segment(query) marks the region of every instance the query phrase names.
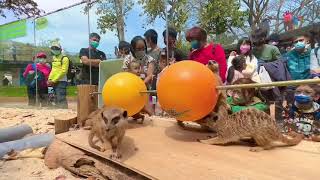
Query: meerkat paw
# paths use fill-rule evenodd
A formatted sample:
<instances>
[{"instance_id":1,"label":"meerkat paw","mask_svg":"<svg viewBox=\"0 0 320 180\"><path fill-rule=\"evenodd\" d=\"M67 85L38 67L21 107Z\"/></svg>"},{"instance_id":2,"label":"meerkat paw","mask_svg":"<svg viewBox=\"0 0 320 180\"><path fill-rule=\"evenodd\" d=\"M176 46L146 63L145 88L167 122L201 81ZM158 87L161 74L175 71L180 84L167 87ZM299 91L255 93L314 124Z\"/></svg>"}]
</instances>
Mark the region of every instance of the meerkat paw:
<instances>
[{"instance_id":1,"label":"meerkat paw","mask_svg":"<svg viewBox=\"0 0 320 180\"><path fill-rule=\"evenodd\" d=\"M121 159L122 155L121 157L121 154L115 153L113 153L108 157L114 160L118 160Z\"/></svg>"},{"instance_id":2,"label":"meerkat paw","mask_svg":"<svg viewBox=\"0 0 320 180\"><path fill-rule=\"evenodd\" d=\"M101 146L99 151L101 152L105 152L106 150L106 148L102 147Z\"/></svg>"},{"instance_id":3,"label":"meerkat paw","mask_svg":"<svg viewBox=\"0 0 320 180\"><path fill-rule=\"evenodd\" d=\"M257 147L251 147L249 150L249 151L254 152L260 152L264 150L265 149L259 146Z\"/></svg>"}]
</instances>

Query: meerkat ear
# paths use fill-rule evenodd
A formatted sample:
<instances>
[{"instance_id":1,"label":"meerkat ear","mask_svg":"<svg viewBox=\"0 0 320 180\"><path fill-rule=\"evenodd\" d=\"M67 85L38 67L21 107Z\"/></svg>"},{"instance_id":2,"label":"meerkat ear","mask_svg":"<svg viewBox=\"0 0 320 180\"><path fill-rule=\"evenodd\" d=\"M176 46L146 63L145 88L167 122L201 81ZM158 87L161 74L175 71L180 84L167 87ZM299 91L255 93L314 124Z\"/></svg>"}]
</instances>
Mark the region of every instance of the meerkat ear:
<instances>
[{"instance_id":1,"label":"meerkat ear","mask_svg":"<svg viewBox=\"0 0 320 180\"><path fill-rule=\"evenodd\" d=\"M123 115L124 118L127 118L128 114L126 110L124 110Z\"/></svg>"}]
</instances>

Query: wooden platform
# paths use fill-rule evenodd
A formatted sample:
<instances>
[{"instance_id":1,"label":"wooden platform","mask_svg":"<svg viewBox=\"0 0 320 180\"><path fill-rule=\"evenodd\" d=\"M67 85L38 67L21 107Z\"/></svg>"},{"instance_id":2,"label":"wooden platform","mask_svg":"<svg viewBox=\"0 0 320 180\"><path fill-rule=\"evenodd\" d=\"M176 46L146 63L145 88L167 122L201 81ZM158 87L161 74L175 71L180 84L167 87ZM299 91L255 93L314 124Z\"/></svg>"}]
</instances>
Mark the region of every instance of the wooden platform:
<instances>
[{"instance_id":1,"label":"wooden platform","mask_svg":"<svg viewBox=\"0 0 320 180\"><path fill-rule=\"evenodd\" d=\"M205 138L209 134L197 132L181 130L174 121L170 121L162 119L156 119L151 122L148 122L144 125L131 124L122 145L123 163L147 174L154 178L166 180L172 179L179 180L213 180L217 179L222 180L257 180L288 180L319 179L320 143L310 142L305 141L294 147L278 148L273 150L258 152L250 152L248 146L240 145L221 146L207 145L196 142L197 138ZM101 156L108 157L108 152L101 153L96 151L89 147L87 140L88 131L82 130L64 133L57 135L57 138L87 151L95 152Z\"/></svg>"}]
</instances>

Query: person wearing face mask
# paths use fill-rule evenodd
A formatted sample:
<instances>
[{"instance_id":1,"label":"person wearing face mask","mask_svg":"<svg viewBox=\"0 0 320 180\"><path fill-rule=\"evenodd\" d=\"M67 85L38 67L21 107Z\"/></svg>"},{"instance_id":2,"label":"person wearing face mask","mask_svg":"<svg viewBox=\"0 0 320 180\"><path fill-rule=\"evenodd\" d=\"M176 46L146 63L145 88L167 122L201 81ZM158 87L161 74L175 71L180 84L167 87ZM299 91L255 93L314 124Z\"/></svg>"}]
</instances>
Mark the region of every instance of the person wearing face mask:
<instances>
[{"instance_id":1,"label":"person wearing face mask","mask_svg":"<svg viewBox=\"0 0 320 180\"><path fill-rule=\"evenodd\" d=\"M245 58L246 67L242 72L245 78L250 78L254 81L259 83L260 81L260 79L257 71L258 67L258 62L256 58L252 53L252 48L251 41L248 39L250 38L243 38L239 40L237 46L237 52L231 52L229 57L228 60L228 70L232 65L232 60L236 57L240 55L244 56Z\"/></svg>"},{"instance_id":2,"label":"person wearing face mask","mask_svg":"<svg viewBox=\"0 0 320 180\"><path fill-rule=\"evenodd\" d=\"M34 63L28 65L25 70L23 74L23 75L26 80L27 89L28 95L28 105L32 106L36 105L36 77L37 79L37 85L39 101L40 102L42 107L47 106L47 99L48 89L47 82L51 69L49 65L46 60L47 56L44 52L39 52L34 59Z\"/></svg>"},{"instance_id":3,"label":"person wearing face mask","mask_svg":"<svg viewBox=\"0 0 320 180\"><path fill-rule=\"evenodd\" d=\"M232 112L233 113L235 113L248 108L255 108L262 111L267 112L268 112L269 108L267 104L262 101L258 96L259 94L260 93L256 92L255 88L250 88L248 89L239 89L231 90L227 91L228 96L227 100L228 106L229 104ZM248 78L241 78L234 82L233 85L240 84L250 84L257 83Z\"/></svg>"},{"instance_id":4,"label":"person wearing face mask","mask_svg":"<svg viewBox=\"0 0 320 180\"><path fill-rule=\"evenodd\" d=\"M169 52L168 55L169 57L169 61L172 62L178 62L183 60L187 60L188 58L186 53L180 49L176 47L177 35L178 35L177 31L173 28L169 27L168 30L164 30L162 34L163 35L164 43L166 46L167 47L163 48L166 53L168 48ZM167 34L168 36L168 41L167 38Z\"/></svg>"},{"instance_id":5,"label":"person wearing face mask","mask_svg":"<svg viewBox=\"0 0 320 180\"><path fill-rule=\"evenodd\" d=\"M191 44L192 50L189 55L189 59L192 60L199 62L205 65L211 60L216 61L219 65L219 70L220 76L222 81L225 82L226 79L227 63L224 50L221 45L217 44L209 43L207 43L207 34L205 30L199 27L194 27L190 29L189 29L186 34L186 40L190 42Z\"/></svg>"},{"instance_id":6,"label":"person wearing face mask","mask_svg":"<svg viewBox=\"0 0 320 180\"><path fill-rule=\"evenodd\" d=\"M147 54L153 58L158 62L160 58L160 49L157 44L158 36L157 32L153 29L149 29L144 33L145 41L146 39L147 49Z\"/></svg>"},{"instance_id":7,"label":"person wearing face mask","mask_svg":"<svg viewBox=\"0 0 320 180\"><path fill-rule=\"evenodd\" d=\"M49 87L53 87L55 95L55 103L57 108L68 108L68 105L66 97L67 93L67 75L69 67L69 61L70 61L68 57L62 54L62 49L60 44L56 42L54 42L51 46L51 52L53 56L52 67L48 80L48 85Z\"/></svg>"},{"instance_id":8,"label":"person wearing face mask","mask_svg":"<svg viewBox=\"0 0 320 180\"><path fill-rule=\"evenodd\" d=\"M90 63L91 65L91 77L92 85L98 85L99 77L99 65L101 61L106 60L106 56L105 53L97 49L100 43L100 36L96 33L91 33L89 36L89 44L90 44L88 48L84 48L80 49L79 55L80 61L83 65L81 72L81 78L82 84L90 84Z\"/></svg>"},{"instance_id":9,"label":"person wearing face mask","mask_svg":"<svg viewBox=\"0 0 320 180\"><path fill-rule=\"evenodd\" d=\"M122 67L124 71L128 71L129 69L129 64L133 61L137 61L141 64L141 69L140 76L149 87L150 90L150 85L152 80L154 77L155 73L156 63L155 59L148 55L147 54L147 45L145 40L141 36L137 36L132 39L131 44L131 54L127 55L124 59Z\"/></svg>"},{"instance_id":10,"label":"person wearing face mask","mask_svg":"<svg viewBox=\"0 0 320 180\"><path fill-rule=\"evenodd\" d=\"M296 90L294 96L294 102L291 107L287 112L285 116L285 128L286 132L294 131L304 135L306 139L310 139L314 141L320 141L320 105L315 102L319 97L319 85L300 85Z\"/></svg>"},{"instance_id":11,"label":"person wearing face mask","mask_svg":"<svg viewBox=\"0 0 320 180\"><path fill-rule=\"evenodd\" d=\"M294 43L294 49L287 53L285 56L288 62L287 61L288 66L288 70L293 80L301 80L308 79L311 77L310 70L310 53L311 51L309 41L309 37L308 35L305 35L295 38Z\"/></svg>"}]
</instances>

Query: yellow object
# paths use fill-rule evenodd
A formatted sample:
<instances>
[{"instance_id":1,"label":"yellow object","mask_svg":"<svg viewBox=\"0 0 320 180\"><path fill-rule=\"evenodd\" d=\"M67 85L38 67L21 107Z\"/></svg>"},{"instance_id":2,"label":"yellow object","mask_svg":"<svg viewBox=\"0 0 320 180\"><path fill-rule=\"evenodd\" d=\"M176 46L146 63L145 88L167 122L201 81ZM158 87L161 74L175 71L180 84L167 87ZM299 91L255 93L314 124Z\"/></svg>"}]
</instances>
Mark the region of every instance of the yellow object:
<instances>
[{"instance_id":1,"label":"yellow object","mask_svg":"<svg viewBox=\"0 0 320 180\"><path fill-rule=\"evenodd\" d=\"M142 109L148 101L148 95L144 93L140 93L141 91L145 91L147 90L146 86L141 78L129 72L121 72L111 76L105 83L102 92L103 101L106 106L115 106L120 107L128 111L128 115L131 116L136 114L142 110Z\"/></svg>"},{"instance_id":2,"label":"yellow object","mask_svg":"<svg viewBox=\"0 0 320 180\"><path fill-rule=\"evenodd\" d=\"M48 78L51 81L55 83L59 81L67 81L67 77L66 76L68 71L69 65L69 61L68 57L64 56L61 54L57 56L53 56L52 68Z\"/></svg>"},{"instance_id":3,"label":"yellow object","mask_svg":"<svg viewBox=\"0 0 320 180\"><path fill-rule=\"evenodd\" d=\"M170 115L181 121L194 121L199 120L209 114L214 108L216 104L217 100L217 93L216 89L217 83L217 77L213 74L211 70L202 64L194 61L182 61L169 66L163 73L159 81L157 89L158 96L159 102L163 110L167 112Z\"/></svg>"}]
</instances>

